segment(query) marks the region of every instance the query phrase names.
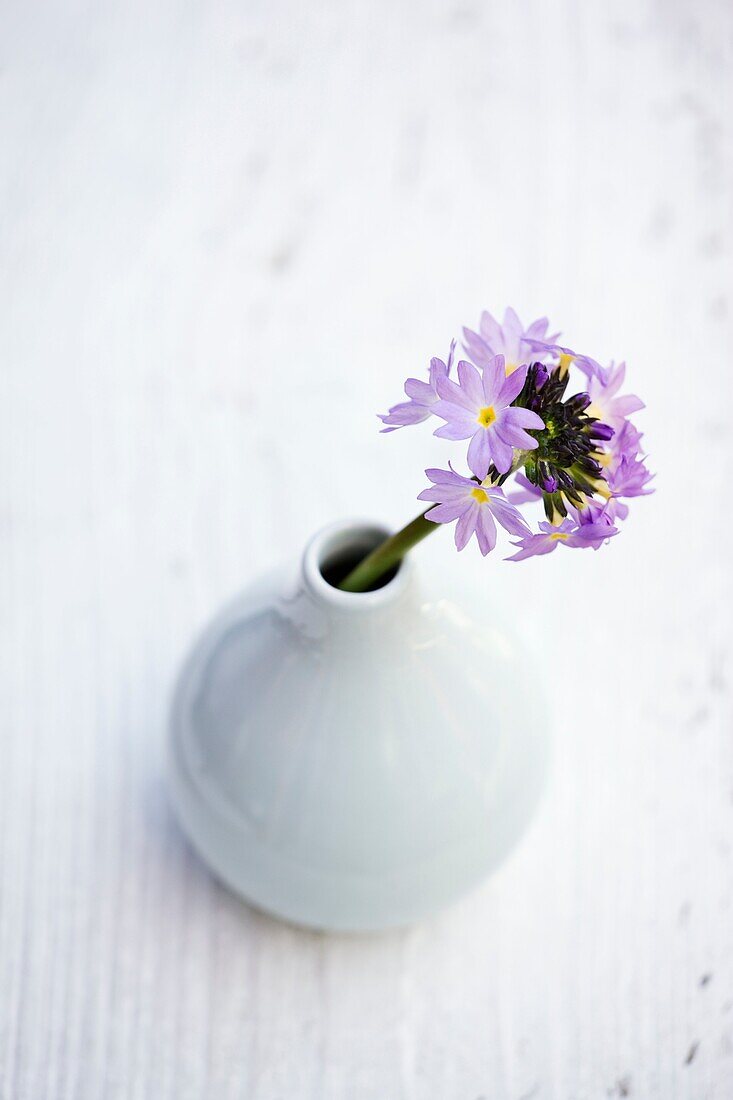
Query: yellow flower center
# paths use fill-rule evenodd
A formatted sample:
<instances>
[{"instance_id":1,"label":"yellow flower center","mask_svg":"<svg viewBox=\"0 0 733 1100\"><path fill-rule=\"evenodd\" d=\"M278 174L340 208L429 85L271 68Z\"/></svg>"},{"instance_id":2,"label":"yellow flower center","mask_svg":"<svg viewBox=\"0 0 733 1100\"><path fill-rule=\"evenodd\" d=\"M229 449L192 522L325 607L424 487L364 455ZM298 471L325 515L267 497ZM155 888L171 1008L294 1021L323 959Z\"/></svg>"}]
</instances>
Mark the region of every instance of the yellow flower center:
<instances>
[{"instance_id":1,"label":"yellow flower center","mask_svg":"<svg viewBox=\"0 0 733 1100\"><path fill-rule=\"evenodd\" d=\"M488 498L486 492L482 489L477 487L471 490L471 495L478 503L482 504L487 502Z\"/></svg>"},{"instance_id":2,"label":"yellow flower center","mask_svg":"<svg viewBox=\"0 0 733 1100\"><path fill-rule=\"evenodd\" d=\"M549 536L551 541L565 541L568 537L568 533L556 532Z\"/></svg>"},{"instance_id":3,"label":"yellow flower center","mask_svg":"<svg viewBox=\"0 0 733 1100\"><path fill-rule=\"evenodd\" d=\"M567 373L570 365L573 361L574 357L565 353L561 353L559 360L559 370L558 372L561 378Z\"/></svg>"},{"instance_id":4,"label":"yellow flower center","mask_svg":"<svg viewBox=\"0 0 733 1100\"><path fill-rule=\"evenodd\" d=\"M485 406L480 409L477 419L477 423L483 427L488 428L493 424L496 419L496 413L493 406Z\"/></svg>"},{"instance_id":5,"label":"yellow flower center","mask_svg":"<svg viewBox=\"0 0 733 1100\"><path fill-rule=\"evenodd\" d=\"M505 362L505 374L508 378L518 367L520 363L514 362Z\"/></svg>"}]
</instances>

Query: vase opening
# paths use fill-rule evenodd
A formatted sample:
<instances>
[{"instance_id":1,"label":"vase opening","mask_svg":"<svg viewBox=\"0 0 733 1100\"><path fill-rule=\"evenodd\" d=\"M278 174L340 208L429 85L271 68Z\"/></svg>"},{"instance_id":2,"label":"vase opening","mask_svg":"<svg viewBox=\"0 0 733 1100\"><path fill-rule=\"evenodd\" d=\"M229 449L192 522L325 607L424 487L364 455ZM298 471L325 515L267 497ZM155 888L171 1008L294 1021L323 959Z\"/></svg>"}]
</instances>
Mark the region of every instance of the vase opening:
<instances>
[{"instance_id":1,"label":"vase opening","mask_svg":"<svg viewBox=\"0 0 733 1100\"><path fill-rule=\"evenodd\" d=\"M339 608L345 612L367 611L392 604L407 589L412 563L408 560L400 563L381 578L371 589L357 593L342 591L337 586L359 562L390 535L390 531L381 525L362 520L351 520L336 523L317 533L307 545L302 562L303 575L310 593L331 608Z\"/></svg>"},{"instance_id":2,"label":"vase opening","mask_svg":"<svg viewBox=\"0 0 733 1100\"><path fill-rule=\"evenodd\" d=\"M330 549L327 544L324 548L324 552L318 564L321 577L333 588L338 589L339 585L349 574L387 535L382 533L369 538L369 532L363 529L355 531L353 541ZM384 588L395 578L400 568L399 562L363 591L371 592Z\"/></svg>"}]
</instances>

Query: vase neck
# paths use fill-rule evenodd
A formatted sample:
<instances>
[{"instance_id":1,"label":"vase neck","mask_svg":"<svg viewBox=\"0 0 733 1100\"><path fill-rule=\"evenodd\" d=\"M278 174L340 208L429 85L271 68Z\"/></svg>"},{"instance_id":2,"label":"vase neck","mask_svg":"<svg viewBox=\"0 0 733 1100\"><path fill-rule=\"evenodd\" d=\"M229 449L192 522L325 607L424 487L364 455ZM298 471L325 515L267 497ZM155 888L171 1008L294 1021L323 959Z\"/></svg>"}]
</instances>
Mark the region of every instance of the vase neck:
<instances>
[{"instance_id":1,"label":"vase neck","mask_svg":"<svg viewBox=\"0 0 733 1100\"><path fill-rule=\"evenodd\" d=\"M311 598L324 609L340 615L357 616L386 610L400 602L412 585L412 562L403 559L383 585L371 591L358 593L344 592L334 585L391 533L384 526L365 520L348 520L334 523L315 534L307 545L302 558L302 575L304 584Z\"/></svg>"}]
</instances>

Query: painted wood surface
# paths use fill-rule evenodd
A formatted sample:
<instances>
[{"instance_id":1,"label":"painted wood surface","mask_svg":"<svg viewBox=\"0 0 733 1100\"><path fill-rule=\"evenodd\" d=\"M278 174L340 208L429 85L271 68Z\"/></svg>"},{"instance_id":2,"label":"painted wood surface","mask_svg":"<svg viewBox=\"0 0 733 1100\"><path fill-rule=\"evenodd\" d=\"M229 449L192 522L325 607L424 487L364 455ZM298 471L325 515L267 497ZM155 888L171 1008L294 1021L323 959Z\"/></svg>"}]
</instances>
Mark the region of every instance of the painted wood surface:
<instances>
[{"instance_id":1,"label":"painted wood surface","mask_svg":"<svg viewBox=\"0 0 733 1100\"><path fill-rule=\"evenodd\" d=\"M587 1100L619 1095L658 1100L725 1100L733 1095L733 754L729 481L731 382L733 9L728 2L325 2L26 4L4 3L0 39L2 292L0 296L0 1094L3 1100ZM164 730L172 678L193 634L222 603L273 561L295 555L313 529L348 512L404 523L443 445L424 431L379 437L374 413L399 399L400 386L482 310L513 303L526 320L547 311L576 345L605 359L623 358L649 407L640 417L658 476L657 496L639 503L623 536L599 555L562 553L521 567L454 553L447 533L420 548L420 568L438 584L460 569L482 595L498 588L544 645L561 706L552 787L528 837L494 879L449 912L404 933L359 938L310 934L268 920L228 895L191 854L170 815L162 783Z\"/></svg>"}]
</instances>

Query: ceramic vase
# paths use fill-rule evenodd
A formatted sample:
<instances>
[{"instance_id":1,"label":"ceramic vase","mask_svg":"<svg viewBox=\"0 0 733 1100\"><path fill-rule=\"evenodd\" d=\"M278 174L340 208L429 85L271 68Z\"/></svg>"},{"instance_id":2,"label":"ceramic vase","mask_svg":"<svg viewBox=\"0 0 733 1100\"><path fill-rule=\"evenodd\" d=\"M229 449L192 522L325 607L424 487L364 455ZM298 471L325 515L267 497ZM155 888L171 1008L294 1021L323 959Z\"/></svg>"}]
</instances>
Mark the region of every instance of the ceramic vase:
<instances>
[{"instance_id":1,"label":"ceramic vase","mask_svg":"<svg viewBox=\"0 0 733 1100\"><path fill-rule=\"evenodd\" d=\"M483 879L512 848L526 828L545 781L548 756L547 706L537 689L527 690L525 647L487 606L466 607L444 597L438 577L428 581L409 557L382 588L358 595L340 591L328 581L387 536L384 529L366 521L338 523L314 535L296 568L271 575L252 585L207 628L181 671L172 709L169 766L173 801L185 833L216 875L250 903L285 920L318 929L366 931L408 924L443 907Z\"/></svg>"}]
</instances>

